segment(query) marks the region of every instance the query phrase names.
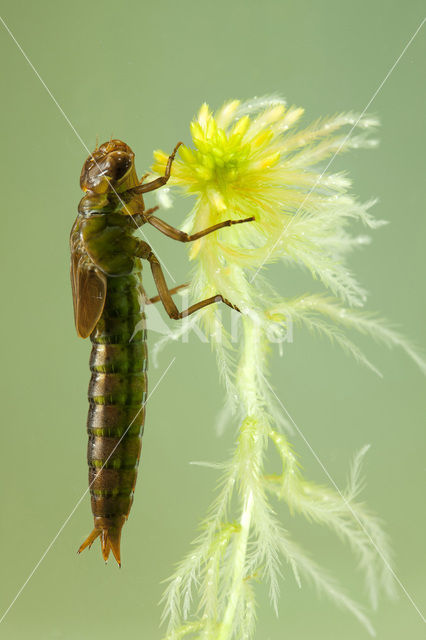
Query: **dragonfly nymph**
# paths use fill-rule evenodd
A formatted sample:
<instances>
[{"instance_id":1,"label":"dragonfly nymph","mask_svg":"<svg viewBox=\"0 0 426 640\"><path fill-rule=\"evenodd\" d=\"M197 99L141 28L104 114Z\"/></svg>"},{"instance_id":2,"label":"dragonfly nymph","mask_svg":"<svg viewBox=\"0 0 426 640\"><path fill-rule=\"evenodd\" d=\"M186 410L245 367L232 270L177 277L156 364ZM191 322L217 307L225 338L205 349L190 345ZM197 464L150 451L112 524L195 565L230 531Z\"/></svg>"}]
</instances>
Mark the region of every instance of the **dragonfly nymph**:
<instances>
[{"instance_id":1,"label":"dragonfly nymph","mask_svg":"<svg viewBox=\"0 0 426 640\"><path fill-rule=\"evenodd\" d=\"M221 228L250 221L255 218L226 220L191 235L186 234L153 215L158 207L145 210L143 194L158 189L167 183L175 155L181 143L177 145L168 160L165 175L145 183L137 177L133 153L129 146L120 140L110 140L99 147L88 157L81 172L80 185L85 194L78 207L78 215L71 231L71 276L75 322L78 335L83 338L90 337L92 344L90 362L91 376L88 393L89 411L87 419L89 480L94 529L79 549L79 553L100 537L103 559L107 560L111 551L121 567L120 546L121 531L132 506L143 433L147 387L147 355L146 332L143 326L143 304L161 301L171 319L181 319L210 304L221 302L239 310L219 294L196 303L180 312L171 297L180 287L169 290L159 261L149 245L136 235L137 228L147 222L170 238L182 242L194 241ZM148 300L142 286L142 260L148 260L159 295Z\"/></svg>"}]
</instances>

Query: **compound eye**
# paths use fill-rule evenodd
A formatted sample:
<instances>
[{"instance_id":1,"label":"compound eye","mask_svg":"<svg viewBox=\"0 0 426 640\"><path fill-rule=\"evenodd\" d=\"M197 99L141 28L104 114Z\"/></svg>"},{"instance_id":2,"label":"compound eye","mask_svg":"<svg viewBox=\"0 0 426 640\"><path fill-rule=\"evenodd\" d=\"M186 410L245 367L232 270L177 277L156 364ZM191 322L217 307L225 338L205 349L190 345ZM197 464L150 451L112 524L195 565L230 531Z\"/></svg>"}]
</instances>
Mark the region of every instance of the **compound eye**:
<instances>
[{"instance_id":1,"label":"compound eye","mask_svg":"<svg viewBox=\"0 0 426 640\"><path fill-rule=\"evenodd\" d=\"M130 168L132 163L131 159L127 153L120 152L114 152L108 156L108 168L107 173L113 181L119 181L127 172Z\"/></svg>"},{"instance_id":2,"label":"compound eye","mask_svg":"<svg viewBox=\"0 0 426 640\"><path fill-rule=\"evenodd\" d=\"M99 190L105 183L106 178L113 185L119 183L132 167L134 156L130 148L120 141L120 145L126 147L126 149L116 148L106 152L101 148L113 145L117 147L119 141L113 141L103 145L90 156L86 161L83 167L80 179L80 185L83 190L90 190L99 193L104 192Z\"/></svg>"}]
</instances>

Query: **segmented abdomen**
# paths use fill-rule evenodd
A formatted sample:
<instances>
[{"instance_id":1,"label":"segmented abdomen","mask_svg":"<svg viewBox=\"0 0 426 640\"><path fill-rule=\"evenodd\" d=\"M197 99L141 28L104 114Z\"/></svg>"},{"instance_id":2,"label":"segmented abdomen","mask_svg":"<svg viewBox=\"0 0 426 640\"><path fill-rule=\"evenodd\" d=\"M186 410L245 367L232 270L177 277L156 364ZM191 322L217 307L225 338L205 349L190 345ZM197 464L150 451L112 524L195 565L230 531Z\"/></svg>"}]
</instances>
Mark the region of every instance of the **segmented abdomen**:
<instances>
[{"instance_id":1,"label":"segmented abdomen","mask_svg":"<svg viewBox=\"0 0 426 640\"><path fill-rule=\"evenodd\" d=\"M131 275L119 277L108 277L106 301L102 315L91 335L92 347L90 362L91 376L88 395L90 405L87 426L89 436L88 449L89 479L92 509L96 529L120 530L131 509L140 453L144 422L147 387L147 361L146 338L143 310L141 306L141 280L139 271L135 271Z\"/></svg>"}]
</instances>

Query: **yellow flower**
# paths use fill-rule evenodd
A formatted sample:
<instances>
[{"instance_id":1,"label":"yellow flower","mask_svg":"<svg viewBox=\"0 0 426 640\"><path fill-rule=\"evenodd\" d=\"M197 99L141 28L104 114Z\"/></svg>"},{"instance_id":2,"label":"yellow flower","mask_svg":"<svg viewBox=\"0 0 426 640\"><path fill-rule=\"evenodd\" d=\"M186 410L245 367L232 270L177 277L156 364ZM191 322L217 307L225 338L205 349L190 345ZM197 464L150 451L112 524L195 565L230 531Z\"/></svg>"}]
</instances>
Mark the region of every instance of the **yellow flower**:
<instances>
[{"instance_id":1,"label":"yellow flower","mask_svg":"<svg viewBox=\"0 0 426 640\"><path fill-rule=\"evenodd\" d=\"M227 264L259 270L263 265L278 259L295 261L306 267L337 295L354 305L362 305L364 293L343 264L343 255L361 241L349 235L346 229L348 218L357 218L371 227L379 225L367 212L372 202L362 205L346 193L350 183L344 175L323 173L313 167L349 147L371 146L375 143L363 134L345 138L339 131L345 125L354 125L365 130L377 124L375 120L349 113L318 121L304 129L295 132L294 127L304 112L302 108L287 108L281 99L260 99L242 104L236 100L228 102L214 115L205 103L190 126L194 148L183 146L173 166L171 184L179 186L187 193L197 195L196 207L185 226L186 230L196 231L228 218L255 217L256 223L235 226L198 241L192 249L189 257L194 258L201 249L220 257L223 267ZM155 155L154 171L163 174L168 155L158 150Z\"/></svg>"},{"instance_id":2,"label":"yellow flower","mask_svg":"<svg viewBox=\"0 0 426 640\"><path fill-rule=\"evenodd\" d=\"M193 147L182 146L172 168L171 184L196 197L195 205L183 228L188 232L198 231L225 219L255 217L255 222L225 228L194 242L189 256L196 259L191 291L194 300L220 293L253 318L268 333L273 325L288 329L288 321L303 324L337 342L359 360L374 368L354 344L336 327L357 329L389 344L399 344L425 371L425 364L412 345L382 322L349 307L363 307L366 297L365 292L347 266L346 257L354 249L370 241L365 235L352 235L349 222L358 221L372 230L386 223L371 216L369 210L374 202L360 203L349 191L351 182L345 174L326 171L336 155L351 148L372 147L377 143L367 135L378 123L376 119L351 113L341 113L329 118L319 119L302 129L295 128L304 111L296 106L287 108L283 100L273 97L254 99L241 104L237 99L227 102L214 115L206 103L190 125ZM263 266L278 260L303 266L333 294L334 298L319 295L290 298L279 296L259 274ZM208 307L199 314L207 333L223 332L217 307ZM155 151L153 170L163 175L169 156L162 151Z\"/></svg>"}]
</instances>

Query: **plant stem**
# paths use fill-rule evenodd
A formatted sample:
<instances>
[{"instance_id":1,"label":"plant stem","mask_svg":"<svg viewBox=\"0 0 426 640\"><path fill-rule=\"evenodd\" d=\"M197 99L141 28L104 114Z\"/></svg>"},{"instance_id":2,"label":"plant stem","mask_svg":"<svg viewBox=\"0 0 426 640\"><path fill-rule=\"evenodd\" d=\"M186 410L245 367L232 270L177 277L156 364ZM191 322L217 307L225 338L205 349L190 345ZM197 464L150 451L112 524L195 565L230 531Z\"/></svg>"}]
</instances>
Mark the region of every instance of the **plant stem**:
<instances>
[{"instance_id":1,"label":"plant stem","mask_svg":"<svg viewBox=\"0 0 426 640\"><path fill-rule=\"evenodd\" d=\"M233 622L236 610L240 597L244 576L244 570L246 562L246 556L251 522L253 502L253 494L250 489L246 496L243 510L240 521L240 528L234 556L234 569L231 589L228 600L228 604L226 609L217 640L230 640L234 627Z\"/></svg>"}]
</instances>

